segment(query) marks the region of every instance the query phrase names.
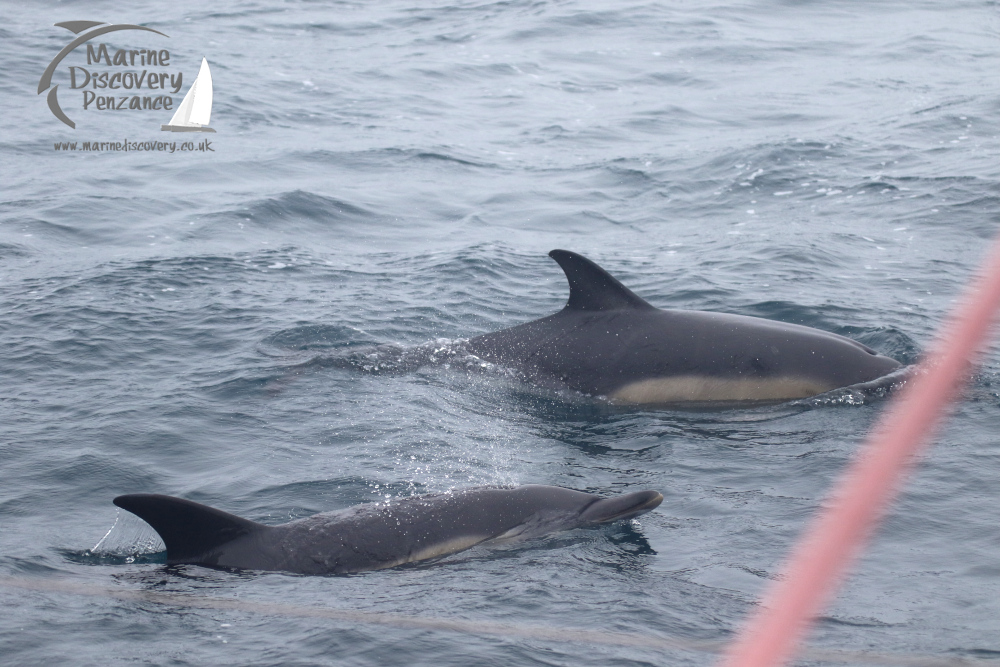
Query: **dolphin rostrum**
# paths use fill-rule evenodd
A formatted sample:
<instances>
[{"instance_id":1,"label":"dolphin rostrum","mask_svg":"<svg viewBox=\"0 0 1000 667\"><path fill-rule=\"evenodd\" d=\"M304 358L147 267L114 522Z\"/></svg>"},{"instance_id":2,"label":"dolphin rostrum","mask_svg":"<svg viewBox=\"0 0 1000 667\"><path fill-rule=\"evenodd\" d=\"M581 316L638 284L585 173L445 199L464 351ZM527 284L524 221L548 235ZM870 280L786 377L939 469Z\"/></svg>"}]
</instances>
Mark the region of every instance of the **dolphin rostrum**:
<instances>
[{"instance_id":1,"label":"dolphin rostrum","mask_svg":"<svg viewBox=\"0 0 1000 667\"><path fill-rule=\"evenodd\" d=\"M185 499L153 494L134 494L115 497L114 504L140 517L154 528L166 545L168 564L195 564L211 567L279 571L304 574L341 574L388 568L452 554L485 542L495 543L529 539L553 532L632 518L656 508L664 498L656 491L633 492L609 498L553 486L527 485L512 488L482 487L357 506L341 512L324 513L274 526L257 523Z\"/></svg>"},{"instance_id":2,"label":"dolphin rostrum","mask_svg":"<svg viewBox=\"0 0 1000 667\"><path fill-rule=\"evenodd\" d=\"M549 255L564 269L571 290L566 306L556 314L501 331L472 338L467 344L472 353L484 360L520 370L529 380L544 386L569 389L627 404L661 404L791 400L878 379L901 367L899 362L846 337L808 327L747 316L712 312L658 309L641 299L593 261L567 250L552 250Z\"/></svg>"}]
</instances>

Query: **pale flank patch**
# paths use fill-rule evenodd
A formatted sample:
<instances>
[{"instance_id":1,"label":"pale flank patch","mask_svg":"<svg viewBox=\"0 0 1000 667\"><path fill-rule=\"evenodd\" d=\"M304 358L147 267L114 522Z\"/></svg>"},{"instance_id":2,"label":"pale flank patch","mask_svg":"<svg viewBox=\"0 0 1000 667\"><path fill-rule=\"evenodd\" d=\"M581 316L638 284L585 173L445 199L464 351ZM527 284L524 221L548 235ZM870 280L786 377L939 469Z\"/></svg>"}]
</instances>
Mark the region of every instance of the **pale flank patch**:
<instances>
[{"instance_id":1,"label":"pale flank patch","mask_svg":"<svg viewBox=\"0 0 1000 667\"><path fill-rule=\"evenodd\" d=\"M782 377L759 379L744 378L734 379L697 376L678 376L644 380L628 384L614 392L610 397L615 402L642 404L711 401L770 400L787 400L817 395L835 388L810 379L794 377Z\"/></svg>"},{"instance_id":2,"label":"pale flank patch","mask_svg":"<svg viewBox=\"0 0 1000 667\"><path fill-rule=\"evenodd\" d=\"M489 543L494 544L502 544L517 541L523 538L523 536L526 532L527 527L525 524L521 524L492 539Z\"/></svg>"},{"instance_id":3,"label":"pale flank patch","mask_svg":"<svg viewBox=\"0 0 1000 667\"><path fill-rule=\"evenodd\" d=\"M454 537L449 540L436 543L412 554L393 561L381 564L377 569L384 569L398 566L407 563L441 557L468 549L487 540L489 536L473 535Z\"/></svg>"}]
</instances>

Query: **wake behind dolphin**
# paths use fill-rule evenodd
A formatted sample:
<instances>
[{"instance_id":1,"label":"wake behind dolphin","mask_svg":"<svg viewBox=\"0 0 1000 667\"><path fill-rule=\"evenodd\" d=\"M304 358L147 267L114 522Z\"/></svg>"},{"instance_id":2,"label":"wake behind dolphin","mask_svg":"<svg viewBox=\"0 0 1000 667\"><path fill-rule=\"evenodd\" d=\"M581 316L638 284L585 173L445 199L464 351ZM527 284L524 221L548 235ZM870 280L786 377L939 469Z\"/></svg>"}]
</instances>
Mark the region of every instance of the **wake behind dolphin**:
<instances>
[{"instance_id":1,"label":"wake behind dolphin","mask_svg":"<svg viewBox=\"0 0 1000 667\"><path fill-rule=\"evenodd\" d=\"M537 384L554 388L566 388L626 404L663 404L793 400L875 380L900 368L902 364L846 337L808 327L747 316L711 312L657 309L628 289L601 267L581 255L565 250L553 250L548 254L564 269L571 291L565 308L554 315L469 340L468 349L483 360L516 368Z\"/></svg>"},{"instance_id":2,"label":"wake behind dolphin","mask_svg":"<svg viewBox=\"0 0 1000 667\"><path fill-rule=\"evenodd\" d=\"M486 542L497 543L529 539L558 531L633 518L657 507L664 497L656 491L633 492L609 498L553 486L528 485L513 488L479 487L448 493L417 496L393 502L362 505L343 512L320 514L276 526L260 524L188 500L155 494L134 494L115 497L114 504L139 516L156 530L166 544L168 564L196 564L211 567L281 571L303 574L341 574L382 569L449 555Z\"/></svg>"}]
</instances>

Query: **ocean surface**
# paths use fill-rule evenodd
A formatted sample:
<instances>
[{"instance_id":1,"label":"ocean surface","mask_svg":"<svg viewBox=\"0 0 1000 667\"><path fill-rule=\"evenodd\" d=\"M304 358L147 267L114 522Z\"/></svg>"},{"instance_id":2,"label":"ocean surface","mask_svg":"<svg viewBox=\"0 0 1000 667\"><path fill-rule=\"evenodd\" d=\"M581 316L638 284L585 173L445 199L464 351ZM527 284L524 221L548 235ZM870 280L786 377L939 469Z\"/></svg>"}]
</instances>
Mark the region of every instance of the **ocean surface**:
<instances>
[{"instance_id":1,"label":"ocean surface","mask_svg":"<svg viewBox=\"0 0 1000 667\"><path fill-rule=\"evenodd\" d=\"M784 556L890 399L846 393L771 406L690 411L632 409L528 386L461 353L463 339L554 313L568 296L564 275L545 253L558 247L585 253L654 305L766 317L848 335L909 365L919 358L1000 229L1000 10L995 2L405 2L56 2L6 3L0 13L0 377L0 663L24 665L711 665L778 571ZM810 635L804 664L850 664L999 664L1000 653L1000 352L995 345L863 556ZM268 524L387 498L485 484L551 484L604 494L655 488L666 496L660 508L627 524L575 531L498 549L477 548L436 562L351 576L312 577L166 566L162 545L148 525L111 505L122 492L178 495ZM213 134L160 132L174 111L84 108L83 72L183 72L174 110L205 57L214 81ZM119 31L87 42L116 49L170 50L169 66L88 64L85 45L65 57L51 79L73 130L53 115L37 88L44 69L75 36L55 23L73 20L141 25L160 31ZM126 142L177 142L173 151L81 147Z\"/></svg>"}]
</instances>

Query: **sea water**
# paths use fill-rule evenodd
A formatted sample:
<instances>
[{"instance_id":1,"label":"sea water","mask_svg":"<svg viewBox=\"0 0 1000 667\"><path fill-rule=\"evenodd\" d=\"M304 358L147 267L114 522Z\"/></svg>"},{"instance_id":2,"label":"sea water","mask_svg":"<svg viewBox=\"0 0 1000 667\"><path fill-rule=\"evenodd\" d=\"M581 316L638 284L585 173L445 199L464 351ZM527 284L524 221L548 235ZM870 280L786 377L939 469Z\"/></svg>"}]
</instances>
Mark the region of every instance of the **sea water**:
<instances>
[{"instance_id":1,"label":"sea water","mask_svg":"<svg viewBox=\"0 0 1000 667\"><path fill-rule=\"evenodd\" d=\"M586 254L655 306L736 313L798 323L852 337L907 364L917 360L979 263L1000 222L998 9L994 2L517 2L181 2L7 4L0 29L0 152L0 601L0 653L9 664L706 665L735 632L889 399L849 393L771 406L692 411L621 408L590 397L541 390L462 352L461 340L554 313L566 302L567 281L546 252L559 247ZM811 650L845 651L840 662L1000 659L1000 460L997 350L993 349L809 640ZM434 563L345 577L312 577L166 566L162 543L143 522L111 505L118 493L151 492L181 496L268 524L407 495L479 484L551 484L604 494L657 488L666 501L636 521L494 549L477 548ZM117 96L171 95L175 111L205 57L215 84L210 133L160 132L174 111L86 108L68 68L184 74L178 89L114 91ZM85 45L66 56L51 79L72 129L53 114L38 79L75 34L55 23L82 20L147 26L160 32L118 31L87 42L115 49L168 49L169 66L88 64Z\"/></svg>"}]
</instances>

